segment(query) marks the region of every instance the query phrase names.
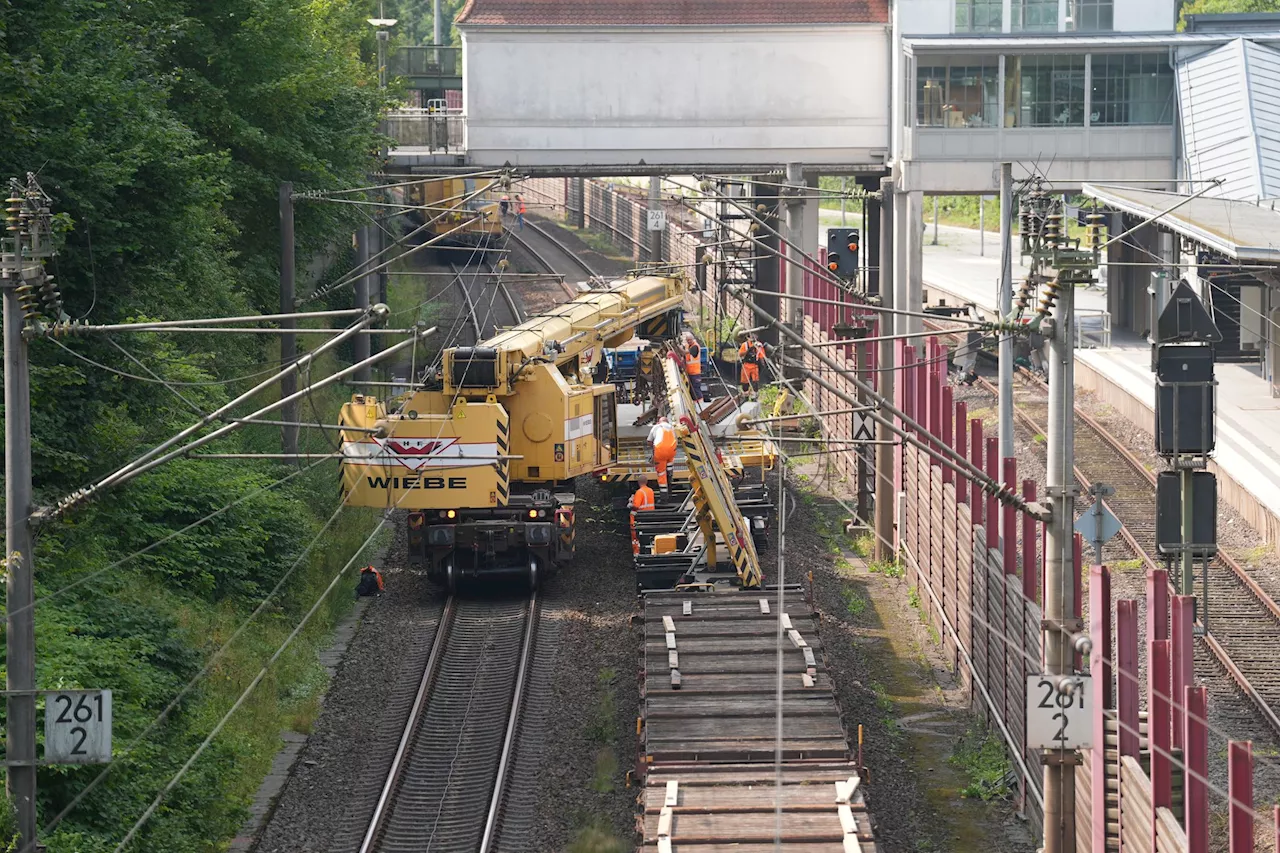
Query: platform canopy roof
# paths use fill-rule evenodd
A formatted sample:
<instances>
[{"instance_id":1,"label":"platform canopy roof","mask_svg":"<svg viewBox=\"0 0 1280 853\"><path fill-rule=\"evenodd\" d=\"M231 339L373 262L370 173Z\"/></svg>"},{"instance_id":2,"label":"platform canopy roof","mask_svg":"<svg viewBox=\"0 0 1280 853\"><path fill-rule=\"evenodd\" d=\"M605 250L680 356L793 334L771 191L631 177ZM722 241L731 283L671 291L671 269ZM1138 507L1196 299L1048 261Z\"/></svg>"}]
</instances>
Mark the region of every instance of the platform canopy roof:
<instances>
[{"instance_id":1,"label":"platform canopy roof","mask_svg":"<svg viewBox=\"0 0 1280 853\"><path fill-rule=\"evenodd\" d=\"M1102 185L1084 184L1083 194L1119 211L1142 217L1154 217L1182 202L1177 208L1159 217L1158 225L1195 241L1236 261L1280 264L1280 214L1269 201L1261 203L1205 196L1192 198L1187 194Z\"/></svg>"},{"instance_id":2,"label":"platform canopy roof","mask_svg":"<svg viewBox=\"0 0 1280 853\"><path fill-rule=\"evenodd\" d=\"M888 0L469 0L456 21L462 26L559 27L752 26L781 26L839 24L883 24L889 21Z\"/></svg>"}]
</instances>

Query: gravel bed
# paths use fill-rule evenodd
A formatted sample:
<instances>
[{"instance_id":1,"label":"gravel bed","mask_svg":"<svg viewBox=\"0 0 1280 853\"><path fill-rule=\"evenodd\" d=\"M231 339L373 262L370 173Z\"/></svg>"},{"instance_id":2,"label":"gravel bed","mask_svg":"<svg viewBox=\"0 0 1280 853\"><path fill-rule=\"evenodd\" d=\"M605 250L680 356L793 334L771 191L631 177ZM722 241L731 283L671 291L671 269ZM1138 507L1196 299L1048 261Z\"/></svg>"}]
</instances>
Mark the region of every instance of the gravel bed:
<instances>
[{"instance_id":1,"label":"gravel bed","mask_svg":"<svg viewBox=\"0 0 1280 853\"><path fill-rule=\"evenodd\" d=\"M344 833L355 816L349 815L353 791L358 790L367 774L380 772L377 766L386 751L385 729L398 721L386 720L384 709L393 703L396 691L416 690L431 641L440 597L423 576L404 567L404 525L397 520L393 542L380 568L386 581L386 592L370 604L326 694L320 715L255 849L256 853L315 853L329 849L331 841Z\"/></svg>"},{"instance_id":2,"label":"gravel bed","mask_svg":"<svg viewBox=\"0 0 1280 853\"><path fill-rule=\"evenodd\" d=\"M963 827L940 817L931 798L951 795L935 790L940 783L931 778L923 778L908 756L911 746L904 741L897 710L876 690L888 667L905 666L928 685L924 690L940 718L931 724L961 733L972 721L964 698L927 635L916 613L907 606L905 582L871 574L858 575L858 583L886 585L888 594L874 595L876 603L855 617L849 610L850 579L837 565L827 542L818 531L822 521L812 509L802 506L789 517L786 541L789 577L813 574L809 594L818 614L826 664L833 680L845 728L855 738L860 723L864 731L863 758L870 774L866 799L884 853L961 849L960 832L978 832L987 853L1030 853L1036 849L1024 827L1003 802L965 801ZM919 652L919 661L888 660L894 653L883 646L889 632L905 637ZM948 754L921 756L925 764L945 764ZM897 602L884 613L886 600Z\"/></svg>"},{"instance_id":3,"label":"gravel bed","mask_svg":"<svg viewBox=\"0 0 1280 853\"><path fill-rule=\"evenodd\" d=\"M635 793L626 788L627 772L633 768L635 755L635 726L639 705L637 674L642 649L640 632L631 628L632 617L638 612L630 541L603 485L589 477L578 480L576 511L577 529L575 560L546 584L547 613L559 622L559 656L551 681L550 702L553 724L547 740L551 751L538 769L537 778L525 781L538 787L537 815L527 849L531 851L562 851L584 828L593 827L602 835L612 835L629 850L635 837Z\"/></svg>"}]
</instances>

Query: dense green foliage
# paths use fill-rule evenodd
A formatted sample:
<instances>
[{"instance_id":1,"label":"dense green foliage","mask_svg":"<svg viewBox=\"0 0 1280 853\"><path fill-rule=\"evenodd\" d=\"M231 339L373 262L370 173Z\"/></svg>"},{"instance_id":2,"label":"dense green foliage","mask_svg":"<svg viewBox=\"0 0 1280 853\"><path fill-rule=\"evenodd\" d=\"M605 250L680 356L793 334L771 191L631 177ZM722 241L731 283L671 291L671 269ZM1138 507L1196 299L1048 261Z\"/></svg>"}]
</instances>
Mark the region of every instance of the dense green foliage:
<instances>
[{"instance_id":1,"label":"dense green foliage","mask_svg":"<svg viewBox=\"0 0 1280 853\"><path fill-rule=\"evenodd\" d=\"M432 0L385 0L382 7L388 17L397 19L396 36L399 43L414 45L428 45L433 43L434 19L434 8ZM460 33L453 27L453 22L468 0L441 0L442 28L444 32L443 45L460 45Z\"/></svg>"},{"instance_id":2,"label":"dense green foliage","mask_svg":"<svg viewBox=\"0 0 1280 853\"><path fill-rule=\"evenodd\" d=\"M278 306L277 186L285 180L306 191L364 185L379 144L375 123L383 102L371 66L373 0L0 0L0 179L36 171L59 218L62 246L52 266L71 316L105 324L143 316L164 319L275 311ZM349 510L306 556L301 553L337 505L332 462L274 484L296 469L261 462L185 460L157 469L42 530L36 554L39 686L114 688L116 763L110 776L46 840L51 851L109 851L255 675L372 527L369 514ZM110 341L98 338L32 344L33 458L38 503L48 502L114 469L250 385L245 377L267 371L278 357L268 338L124 334ZM347 583L170 797L132 850L212 851L234 832L278 742L280 728L308 725L322 677L314 651L330 618L351 596ZM351 206L300 202L296 212L301 292L307 289L307 259L346 240L357 214ZM132 755L121 755L270 589L300 559L299 568L260 619ZM42 824L63 808L101 767L41 770ZM260 427L215 445L222 451L278 450L278 432ZM181 384L176 391L95 368L84 357L136 375L152 372ZM318 419L332 423L337 394L316 397ZM185 533L174 532L237 500L229 510ZM323 436L312 447L331 449Z\"/></svg>"},{"instance_id":3,"label":"dense green foliage","mask_svg":"<svg viewBox=\"0 0 1280 853\"><path fill-rule=\"evenodd\" d=\"M1238 13L1280 12L1280 0L1191 0L1182 4L1179 13L1179 30L1185 29L1186 17L1193 14Z\"/></svg>"}]
</instances>

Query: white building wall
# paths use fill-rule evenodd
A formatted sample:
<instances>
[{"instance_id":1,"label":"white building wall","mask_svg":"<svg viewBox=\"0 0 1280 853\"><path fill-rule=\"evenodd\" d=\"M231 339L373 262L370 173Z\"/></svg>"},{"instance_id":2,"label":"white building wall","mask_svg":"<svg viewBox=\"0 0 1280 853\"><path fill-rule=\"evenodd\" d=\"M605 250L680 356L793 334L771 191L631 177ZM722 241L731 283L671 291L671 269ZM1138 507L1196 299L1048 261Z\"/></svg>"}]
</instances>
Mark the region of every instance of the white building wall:
<instances>
[{"instance_id":1,"label":"white building wall","mask_svg":"<svg viewBox=\"0 0 1280 853\"><path fill-rule=\"evenodd\" d=\"M1114 0L1113 13L1113 24L1115 32L1172 32L1176 29L1177 17L1175 0Z\"/></svg>"},{"instance_id":2,"label":"white building wall","mask_svg":"<svg viewBox=\"0 0 1280 853\"><path fill-rule=\"evenodd\" d=\"M889 33L885 25L780 28L699 28L516 30L483 27L463 29L469 162L479 165L552 165L649 164L859 164L883 161L889 147Z\"/></svg>"},{"instance_id":3,"label":"white building wall","mask_svg":"<svg viewBox=\"0 0 1280 853\"><path fill-rule=\"evenodd\" d=\"M1236 41L1179 64L1177 75L1183 150L1188 176L1194 180L1221 179L1224 183L1210 194L1234 198L1255 198L1258 194L1258 162L1248 95L1244 85L1244 56L1241 42Z\"/></svg>"},{"instance_id":4,"label":"white building wall","mask_svg":"<svg viewBox=\"0 0 1280 853\"><path fill-rule=\"evenodd\" d=\"M955 0L899 0L894 7L898 15L902 32L905 36L926 35L939 35L952 34L955 28Z\"/></svg>"}]
</instances>

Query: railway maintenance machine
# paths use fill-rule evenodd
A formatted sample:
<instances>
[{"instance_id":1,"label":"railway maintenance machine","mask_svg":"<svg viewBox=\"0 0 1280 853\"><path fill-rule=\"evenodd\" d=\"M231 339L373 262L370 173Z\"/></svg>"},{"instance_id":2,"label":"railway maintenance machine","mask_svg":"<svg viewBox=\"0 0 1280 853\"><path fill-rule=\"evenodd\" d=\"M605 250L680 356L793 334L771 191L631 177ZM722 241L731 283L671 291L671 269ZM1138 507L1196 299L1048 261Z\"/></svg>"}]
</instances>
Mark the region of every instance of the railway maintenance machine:
<instances>
[{"instance_id":1,"label":"railway maintenance machine","mask_svg":"<svg viewBox=\"0 0 1280 853\"><path fill-rule=\"evenodd\" d=\"M657 268L591 291L471 347L446 348L438 375L392 411L377 398L357 394L342 410L342 488L350 505L407 510L409 563L425 566L430 578L453 590L462 580L516 578L536 587L542 576L574 558L574 477L596 474L615 463L618 445L614 385L592 383L592 373L607 347L616 347L636 335L651 340L669 340L679 333L686 280L677 270Z\"/></svg>"}]
</instances>

